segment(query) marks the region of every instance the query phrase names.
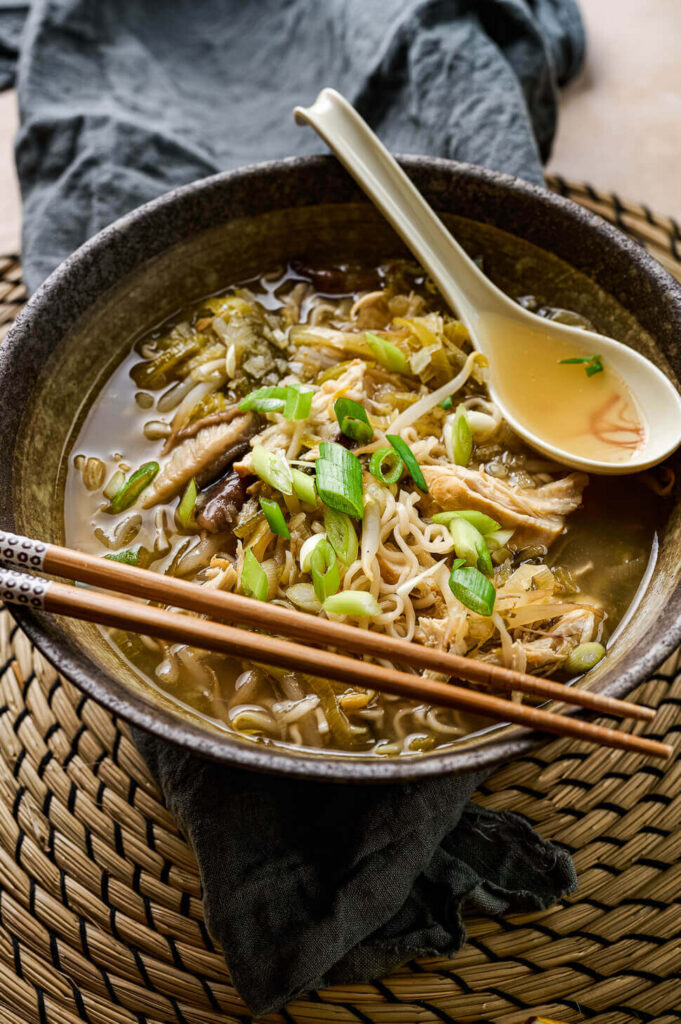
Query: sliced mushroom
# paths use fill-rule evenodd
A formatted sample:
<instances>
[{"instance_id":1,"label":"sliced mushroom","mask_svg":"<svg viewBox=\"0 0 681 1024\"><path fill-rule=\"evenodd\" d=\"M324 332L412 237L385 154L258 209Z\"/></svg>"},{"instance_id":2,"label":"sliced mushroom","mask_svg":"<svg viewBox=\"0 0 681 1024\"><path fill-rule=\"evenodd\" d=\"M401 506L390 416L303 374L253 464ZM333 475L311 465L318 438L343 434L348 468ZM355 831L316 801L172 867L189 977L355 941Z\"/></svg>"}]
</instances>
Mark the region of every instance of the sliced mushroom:
<instances>
[{"instance_id":1,"label":"sliced mushroom","mask_svg":"<svg viewBox=\"0 0 681 1024\"><path fill-rule=\"evenodd\" d=\"M158 503L167 501L177 494L193 476L198 482L217 465L233 459L239 457L236 453L257 426L257 417L250 413L245 413L227 423L221 423L205 427L173 451L153 483L144 494L143 507L148 508Z\"/></svg>"}]
</instances>

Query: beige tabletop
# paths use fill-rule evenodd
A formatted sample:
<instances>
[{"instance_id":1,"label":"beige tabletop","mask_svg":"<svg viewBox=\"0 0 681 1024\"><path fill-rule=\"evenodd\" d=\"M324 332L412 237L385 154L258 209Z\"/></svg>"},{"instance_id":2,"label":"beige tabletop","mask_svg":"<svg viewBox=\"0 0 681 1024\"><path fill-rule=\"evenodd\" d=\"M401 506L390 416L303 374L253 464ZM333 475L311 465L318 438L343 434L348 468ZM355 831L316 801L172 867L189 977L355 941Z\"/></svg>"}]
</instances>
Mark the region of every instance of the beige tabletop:
<instances>
[{"instance_id":1,"label":"beige tabletop","mask_svg":"<svg viewBox=\"0 0 681 1024\"><path fill-rule=\"evenodd\" d=\"M548 169L571 180L589 182L600 189L616 191L623 198L645 202L658 213L674 215L681 222L681 188L678 177L681 166L681 61L678 54L681 37L681 0L581 0L590 51L584 72L563 94L561 120L553 154ZM0 94L0 254L19 251L20 205L12 154L12 144L17 122L15 94Z\"/></svg>"}]
</instances>

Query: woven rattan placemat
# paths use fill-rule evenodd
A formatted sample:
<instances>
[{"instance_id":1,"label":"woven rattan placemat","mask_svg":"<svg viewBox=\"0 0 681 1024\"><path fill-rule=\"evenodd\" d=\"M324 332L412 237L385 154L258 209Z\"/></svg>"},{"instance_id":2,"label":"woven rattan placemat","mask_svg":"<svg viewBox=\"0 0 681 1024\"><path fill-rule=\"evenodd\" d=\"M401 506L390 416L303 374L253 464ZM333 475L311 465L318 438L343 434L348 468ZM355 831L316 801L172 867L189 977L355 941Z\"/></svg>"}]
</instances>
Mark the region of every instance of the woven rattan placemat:
<instances>
[{"instance_id":1,"label":"woven rattan placemat","mask_svg":"<svg viewBox=\"0 0 681 1024\"><path fill-rule=\"evenodd\" d=\"M203 923L200 885L192 852L177 830L123 725L60 677L31 646L5 610L0 610L0 1024L222 1024L253 1019L234 990L219 950L212 943ZM596 1020L599 1024L670 1023L681 1020L681 763L675 760L663 767L622 752L589 749L572 741L556 740L494 773L478 797L487 807L520 811L545 835L565 845L573 854L580 880L578 893L545 912L502 919L470 918L468 943L455 960L433 959L411 963L383 981L328 989L290 1003L284 1012L263 1019L284 1024L458 1024L471 1021L518 1024L535 1014L567 1021ZM599 212L647 245L681 279L681 232L674 221L590 188L552 179L552 187ZM659 708L656 737L677 745L681 726L681 675L674 660L637 691L637 698ZM0 258L0 341L24 300L18 258Z\"/></svg>"}]
</instances>

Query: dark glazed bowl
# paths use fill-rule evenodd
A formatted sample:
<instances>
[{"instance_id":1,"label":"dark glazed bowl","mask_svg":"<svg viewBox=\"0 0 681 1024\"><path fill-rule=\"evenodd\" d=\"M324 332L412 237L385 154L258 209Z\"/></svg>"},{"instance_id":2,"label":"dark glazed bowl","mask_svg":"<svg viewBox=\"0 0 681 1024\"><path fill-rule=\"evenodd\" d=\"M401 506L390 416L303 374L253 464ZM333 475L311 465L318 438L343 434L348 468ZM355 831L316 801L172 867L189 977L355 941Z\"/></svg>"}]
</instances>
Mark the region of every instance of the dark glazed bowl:
<instances>
[{"instance_id":1,"label":"dark glazed bowl","mask_svg":"<svg viewBox=\"0 0 681 1024\"><path fill-rule=\"evenodd\" d=\"M286 160L213 177L174 191L132 213L96 235L55 271L28 304L0 351L0 527L60 543L64 535L60 500L64 460L90 396L136 336L167 316L179 305L298 256L310 261L377 260L404 254L400 242L336 162L331 157ZM515 179L478 168L430 158L408 158L403 164L417 185L470 251L483 256L486 269L499 284L587 314L599 329L641 349L675 379L681 375L681 288L645 251L608 224L574 204ZM301 753L238 740L194 718L180 716L171 703L142 681L105 641L97 628L13 607L18 622L45 656L82 690L121 717L169 741L210 757L250 768L332 780L392 781L493 766L529 748L538 735L508 725L435 752L394 759ZM662 533L658 561L640 605L606 660L588 676L588 686L621 697L646 678L681 640L681 532L677 502Z\"/></svg>"}]
</instances>

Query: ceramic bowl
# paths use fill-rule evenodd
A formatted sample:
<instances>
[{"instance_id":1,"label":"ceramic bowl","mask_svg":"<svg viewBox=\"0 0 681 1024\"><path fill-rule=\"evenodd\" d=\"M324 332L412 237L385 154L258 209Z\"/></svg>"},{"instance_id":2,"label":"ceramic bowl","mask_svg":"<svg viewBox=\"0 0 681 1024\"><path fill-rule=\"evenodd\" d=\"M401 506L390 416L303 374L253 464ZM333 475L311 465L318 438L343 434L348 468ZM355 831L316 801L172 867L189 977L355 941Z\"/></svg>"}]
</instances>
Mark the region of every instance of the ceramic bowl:
<instances>
[{"instance_id":1,"label":"ceramic bowl","mask_svg":"<svg viewBox=\"0 0 681 1024\"><path fill-rule=\"evenodd\" d=\"M0 528L56 542L64 540L60 498L65 455L90 397L133 339L184 303L298 257L315 264L355 259L375 261L405 254L401 243L332 157L286 160L219 175L173 191L127 215L92 238L54 272L26 306L0 351ZM501 287L586 314L598 329L642 350L674 379L681 376L681 287L638 245L615 228L573 203L522 181L479 168L431 158L407 158L402 163L418 187L470 252L483 257L485 269ZM492 767L528 749L540 737L520 728L504 726L435 751L392 759L299 752L241 740L179 713L173 704L138 678L105 641L97 628L14 606L10 609L36 646L76 686L122 718L171 742L218 760L254 769L332 780L393 781ZM681 640L681 531L678 495L661 535L657 562L637 609L602 664L585 681L596 690L622 698L654 670Z\"/></svg>"}]
</instances>

